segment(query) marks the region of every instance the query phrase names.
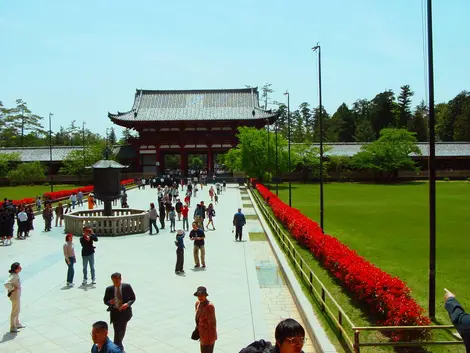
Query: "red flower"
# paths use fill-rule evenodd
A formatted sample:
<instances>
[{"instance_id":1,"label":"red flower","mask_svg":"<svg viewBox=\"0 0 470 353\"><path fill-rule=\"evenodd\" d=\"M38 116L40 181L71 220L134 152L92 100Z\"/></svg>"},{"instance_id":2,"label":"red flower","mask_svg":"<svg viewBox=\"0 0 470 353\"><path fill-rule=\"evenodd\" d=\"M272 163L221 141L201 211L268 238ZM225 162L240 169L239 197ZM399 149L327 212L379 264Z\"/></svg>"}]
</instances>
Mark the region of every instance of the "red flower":
<instances>
[{"instance_id":1,"label":"red flower","mask_svg":"<svg viewBox=\"0 0 470 353\"><path fill-rule=\"evenodd\" d=\"M411 296L410 290L403 281L381 270L331 235L323 234L318 224L304 215L299 210L289 207L263 185L250 180L263 198L267 201L276 217L289 231L299 244L307 246L320 263L355 297L366 304L371 313L379 317L378 323L389 326L421 326L430 324L430 319L424 315L424 311ZM423 330L421 331L392 332L390 337L394 340L424 339L429 338L429 331Z\"/></svg>"}]
</instances>

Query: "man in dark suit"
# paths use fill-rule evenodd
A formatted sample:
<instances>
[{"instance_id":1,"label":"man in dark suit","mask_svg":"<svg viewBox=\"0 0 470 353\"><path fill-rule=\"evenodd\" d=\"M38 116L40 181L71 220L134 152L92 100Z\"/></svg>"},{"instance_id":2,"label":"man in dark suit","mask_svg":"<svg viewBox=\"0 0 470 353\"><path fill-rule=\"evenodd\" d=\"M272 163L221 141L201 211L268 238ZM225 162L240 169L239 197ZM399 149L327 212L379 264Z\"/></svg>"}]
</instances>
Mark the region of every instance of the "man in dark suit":
<instances>
[{"instance_id":1,"label":"man in dark suit","mask_svg":"<svg viewBox=\"0 0 470 353\"><path fill-rule=\"evenodd\" d=\"M106 288L104 299L104 304L108 306L107 312L108 310L110 313L110 321L113 325L114 329L114 342L124 353L124 348L122 342L125 335L127 324L132 317L132 306L136 299L134 292L130 284L122 283L122 278L120 273L116 272L111 275L113 285Z\"/></svg>"}]
</instances>

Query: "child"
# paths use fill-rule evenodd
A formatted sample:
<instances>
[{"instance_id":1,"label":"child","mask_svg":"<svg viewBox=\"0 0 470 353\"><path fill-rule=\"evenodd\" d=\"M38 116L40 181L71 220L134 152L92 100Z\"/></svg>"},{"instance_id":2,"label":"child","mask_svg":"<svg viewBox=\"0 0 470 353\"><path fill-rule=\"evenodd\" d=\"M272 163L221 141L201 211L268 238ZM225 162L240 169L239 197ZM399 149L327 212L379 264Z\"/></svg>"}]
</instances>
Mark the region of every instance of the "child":
<instances>
[{"instance_id":1,"label":"child","mask_svg":"<svg viewBox=\"0 0 470 353\"><path fill-rule=\"evenodd\" d=\"M183 268L184 264L184 238L185 234L183 230L182 229L178 229L176 236L175 244L177 248L176 255L177 253L177 259L175 269L175 273L178 274L182 273L183 274L185 273Z\"/></svg>"},{"instance_id":2,"label":"child","mask_svg":"<svg viewBox=\"0 0 470 353\"><path fill-rule=\"evenodd\" d=\"M36 201L37 211L41 211L42 201L41 202L41 198L42 197L38 196Z\"/></svg>"},{"instance_id":3,"label":"child","mask_svg":"<svg viewBox=\"0 0 470 353\"><path fill-rule=\"evenodd\" d=\"M173 208L172 206L169 213L170 227L170 232L172 232L176 231L175 224L176 218L176 214L174 206Z\"/></svg>"},{"instance_id":4,"label":"child","mask_svg":"<svg viewBox=\"0 0 470 353\"><path fill-rule=\"evenodd\" d=\"M215 193L214 198L215 204L218 204L218 195L216 194Z\"/></svg>"},{"instance_id":5,"label":"child","mask_svg":"<svg viewBox=\"0 0 470 353\"><path fill-rule=\"evenodd\" d=\"M188 216L189 211L188 204L186 203L181 210L181 212L183 219L183 230L185 230L189 231L189 227Z\"/></svg>"},{"instance_id":6,"label":"child","mask_svg":"<svg viewBox=\"0 0 470 353\"><path fill-rule=\"evenodd\" d=\"M184 199L184 203L189 206L190 206L190 197L191 199L190 195L187 194L185 198Z\"/></svg>"}]
</instances>

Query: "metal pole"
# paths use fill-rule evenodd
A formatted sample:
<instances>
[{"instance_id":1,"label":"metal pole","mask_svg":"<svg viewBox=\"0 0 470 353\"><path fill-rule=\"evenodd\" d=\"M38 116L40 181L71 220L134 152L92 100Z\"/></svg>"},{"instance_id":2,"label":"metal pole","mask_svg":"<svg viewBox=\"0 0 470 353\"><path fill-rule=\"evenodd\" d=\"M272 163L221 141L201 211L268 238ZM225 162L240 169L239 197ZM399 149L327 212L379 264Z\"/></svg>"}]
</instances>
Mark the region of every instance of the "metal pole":
<instances>
[{"instance_id":1,"label":"metal pole","mask_svg":"<svg viewBox=\"0 0 470 353\"><path fill-rule=\"evenodd\" d=\"M83 122L82 125L82 142L83 152L83 156L84 168L86 167L85 152L85 122Z\"/></svg>"},{"instance_id":2,"label":"metal pole","mask_svg":"<svg viewBox=\"0 0 470 353\"><path fill-rule=\"evenodd\" d=\"M276 119L275 128L275 137L276 153L275 157L276 167L275 166L276 172L276 196L278 196L279 182L279 176L278 157L278 122Z\"/></svg>"},{"instance_id":3,"label":"metal pole","mask_svg":"<svg viewBox=\"0 0 470 353\"><path fill-rule=\"evenodd\" d=\"M290 96L289 92L286 92L286 93L288 100L288 162L289 182L289 205L291 208L292 204L292 199L291 180L291 175L290 177L291 169L291 129L290 108Z\"/></svg>"},{"instance_id":4,"label":"metal pole","mask_svg":"<svg viewBox=\"0 0 470 353\"><path fill-rule=\"evenodd\" d=\"M268 158L268 166L267 171L269 172L271 171L270 158L270 131L269 124L269 120L268 118L267 133L267 140ZM268 189L270 189L270 180L268 176Z\"/></svg>"},{"instance_id":5,"label":"metal pole","mask_svg":"<svg viewBox=\"0 0 470 353\"><path fill-rule=\"evenodd\" d=\"M21 110L22 115L21 116L22 120L21 131L21 147L24 147L24 109Z\"/></svg>"},{"instance_id":6,"label":"metal pole","mask_svg":"<svg viewBox=\"0 0 470 353\"><path fill-rule=\"evenodd\" d=\"M322 92L321 69L321 46L318 44L313 48L314 52L318 50L319 70L319 118L320 140L320 226L323 232L324 230L324 189L323 182L324 184L323 169L323 159L324 155L323 150L323 142L324 138L323 119L322 96Z\"/></svg>"},{"instance_id":7,"label":"metal pole","mask_svg":"<svg viewBox=\"0 0 470 353\"><path fill-rule=\"evenodd\" d=\"M53 188L52 171L52 136L51 119L53 115L53 113L49 113L49 139L50 159L49 172L50 182L51 192L53 192Z\"/></svg>"},{"instance_id":8,"label":"metal pole","mask_svg":"<svg viewBox=\"0 0 470 353\"><path fill-rule=\"evenodd\" d=\"M428 162L429 172L429 220L430 242L429 275L429 315L431 319L435 319L436 279L436 198L436 182L435 147L435 120L434 97L434 85L433 62L433 43L432 20L432 0L427 0L427 17L428 37L427 35L428 52L429 100L429 158Z\"/></svg>"}]
</instances>

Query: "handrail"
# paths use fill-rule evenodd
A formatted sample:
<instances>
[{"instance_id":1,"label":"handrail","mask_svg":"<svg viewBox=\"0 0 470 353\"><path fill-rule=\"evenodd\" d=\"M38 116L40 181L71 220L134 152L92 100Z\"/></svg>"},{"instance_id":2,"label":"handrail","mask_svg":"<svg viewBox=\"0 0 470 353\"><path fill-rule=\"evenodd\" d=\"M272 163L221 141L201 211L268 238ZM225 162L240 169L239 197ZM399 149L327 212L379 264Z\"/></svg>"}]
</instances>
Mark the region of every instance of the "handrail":
<instances>
[{"instance_id":1,"label":"handrail","mask_svg":"<svg viewBox=\"0 0 470 353\"><path fill-rule=\"evenodd\" d=\"M297 272L301 274L301 278L305 281L314 297L318 300L321 306L321 310L327 314L328 318L332 320L339 331L340 336L345 339L350 348L356 353L360 353L360 347L385 346L410 346L433 345L463 345L463 341L406 341L396 342L392 341L386 342L360 342L360 332L365 331L376 331L380 332L389 331L438 330L445 330L454 329L453 325L404 326L356 326L335 299L325 286L295 248L288 232L281 226L276 218L270 213L265 201L261 197L256 190L253 189L250 183L247 183L249 189L260 210L281 243L282 247L287 251L287 255L294 264ZM334 307L332 310L325 299L329 298ZM343 319L350 326L351 331L345 329ZM321 293L315 288L315 284L321 287ZM338 312L338 318L332 311L336 309ZM352 332L354 341L350 336Z\"/></svg>"}]
</instances>

